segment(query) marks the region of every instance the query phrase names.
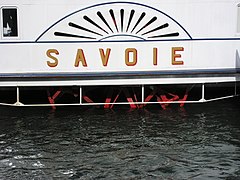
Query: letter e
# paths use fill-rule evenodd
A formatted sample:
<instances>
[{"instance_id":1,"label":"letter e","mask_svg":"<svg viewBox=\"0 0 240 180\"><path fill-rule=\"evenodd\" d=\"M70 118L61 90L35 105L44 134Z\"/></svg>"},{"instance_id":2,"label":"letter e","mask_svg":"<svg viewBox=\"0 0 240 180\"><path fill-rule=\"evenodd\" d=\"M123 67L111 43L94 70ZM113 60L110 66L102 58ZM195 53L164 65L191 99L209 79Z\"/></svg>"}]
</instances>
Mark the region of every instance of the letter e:
<instances>
[{"instance_id":1,"label":"letter e","mask_svg":"<svg viewBox=\"0 0 240 180\"><path fill-rule=\"evenodd\" d=\"M181 54L176 54L177 51L184 51L184 48L182 47L172 47L172 65L184 65L184 62L183 61L179 61L178 59L178 61L175 59L180 58L181 58Z\"/></svg>"}]
</instances>

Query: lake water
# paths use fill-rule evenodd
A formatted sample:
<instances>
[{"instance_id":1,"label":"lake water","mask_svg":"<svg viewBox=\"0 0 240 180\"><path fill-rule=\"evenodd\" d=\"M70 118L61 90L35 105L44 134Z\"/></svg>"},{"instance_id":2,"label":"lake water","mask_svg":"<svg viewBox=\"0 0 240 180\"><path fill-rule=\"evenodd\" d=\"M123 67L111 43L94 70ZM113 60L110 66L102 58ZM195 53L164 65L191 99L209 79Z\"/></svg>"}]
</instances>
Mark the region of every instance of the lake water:
<instances>
[{"instance_id":1,"label":"lake water","mask_svg":"<svg viewBox=\"0 0 240 180\"><path fill-rule=\"evenodd\" d=\"M0 107L0 179L107 179L225 179L234 180L240 179L240 98L204 104L185 105L185 108L172 107L163 111L158 105L150 106L144 109L129 110L127 106L119 106L112 110L105 110L101 108L74 107L62 108L53 111L49 108L20 108Z\"/></svg>"}]
</instances>

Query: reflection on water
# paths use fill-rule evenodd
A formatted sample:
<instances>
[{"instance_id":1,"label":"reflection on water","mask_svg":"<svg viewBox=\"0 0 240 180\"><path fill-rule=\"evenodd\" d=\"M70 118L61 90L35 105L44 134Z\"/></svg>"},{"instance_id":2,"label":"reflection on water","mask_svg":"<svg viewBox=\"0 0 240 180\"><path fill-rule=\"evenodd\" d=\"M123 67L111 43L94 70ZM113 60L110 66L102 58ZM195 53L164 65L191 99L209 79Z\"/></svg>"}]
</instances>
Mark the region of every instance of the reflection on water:
<instances>
[{"instance_id":1,"label":"reflection on water","mask_svg":"<svg viewBox=\"0 0 240 180\"><path fill-rule=\"evenodd\" d=\"M125 179L240 179L240 173L240 99L236 100L222 101L214 103L194 105L186 105L185 109L173 107L167 110L162 110L156 106L138 110L128 110L126 106L120 107L113 111L94 108L61 108L54 112L44 108L18 108L0 107L0 179Z\"/></svg>"}]
</instances>

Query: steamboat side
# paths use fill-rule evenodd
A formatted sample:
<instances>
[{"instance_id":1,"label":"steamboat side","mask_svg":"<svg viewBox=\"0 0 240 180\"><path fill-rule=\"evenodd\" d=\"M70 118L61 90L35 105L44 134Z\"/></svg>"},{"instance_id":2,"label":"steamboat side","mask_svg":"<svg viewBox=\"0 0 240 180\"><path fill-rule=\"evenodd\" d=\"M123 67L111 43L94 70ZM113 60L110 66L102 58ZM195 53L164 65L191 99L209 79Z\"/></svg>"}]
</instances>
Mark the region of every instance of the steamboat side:
<instances>
[{"instance_id":1,"label":"steamboat side","mask_svg":"<svg viewBox=\"0 0 240 180\"><path fill-rule=\"evenodd\" d=\"M13 0L3 0L0 5L0 70L0 90L1 96L0 101L1 105L16 106L52 106L91 105L102 105L106 108L112 108L117 104L129 104L131 108L140 108L150 104L160 104L164 109L171 104L199 103L213 101L238 96L239 89L240 55L240 1L232 0L218 1L214 0L189 2L180 0L140 1L93 1L83 2L58 0L38 1L30 2L26 0L19 1ZM207 8L211 6L214 10Z\"/></svg>"}]
</instances>

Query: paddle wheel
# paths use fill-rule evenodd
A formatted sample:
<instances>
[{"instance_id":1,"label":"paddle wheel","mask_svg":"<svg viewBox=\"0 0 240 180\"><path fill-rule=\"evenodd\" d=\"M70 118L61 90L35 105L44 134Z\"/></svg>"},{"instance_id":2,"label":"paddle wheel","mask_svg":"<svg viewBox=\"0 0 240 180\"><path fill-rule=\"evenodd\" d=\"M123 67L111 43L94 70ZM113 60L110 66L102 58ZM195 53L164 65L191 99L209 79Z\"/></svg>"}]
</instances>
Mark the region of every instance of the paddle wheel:
<instances>
[{"instance_id":1,"label":"paddle wheel","mask_svg":"<svg viewBox=\"0 0 240 180\"><path fill-rule=\"evenodd\" d=\"M117 105L128 105L132 109L144 108L153 104L158 105L164 110L174 105L182 108L187 103L200 103L213 101L238 96L239 86L235 83L221 83L217 84L208 84L164 85L154 85L114 86L78 86L70 87L72 86L54 87L41 87L38 91L23 87L17 87L15 97L10 99L15 99L15 103L6 102L0 104L12 106L49 106L55 110L57 106L95 106L102 107L105 109L112 109ZM13 92L12 88L9 92Z\"/></svg>"}]
</instances>

